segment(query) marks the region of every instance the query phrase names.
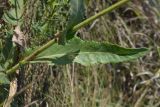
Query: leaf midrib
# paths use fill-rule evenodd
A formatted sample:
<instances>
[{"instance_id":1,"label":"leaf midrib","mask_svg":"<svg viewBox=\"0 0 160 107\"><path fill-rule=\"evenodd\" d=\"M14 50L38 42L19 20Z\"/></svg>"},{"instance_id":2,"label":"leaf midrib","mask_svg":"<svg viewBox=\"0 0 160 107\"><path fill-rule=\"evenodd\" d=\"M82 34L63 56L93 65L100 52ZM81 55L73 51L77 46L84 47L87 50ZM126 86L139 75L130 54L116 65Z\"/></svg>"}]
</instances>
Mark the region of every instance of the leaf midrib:
<instances>
[{"instance_id":1,"label":"leaf midrib","mask_svg":"<svg viewBox=\"0 0 160 107\"><path fill-rule=\"evenodd\" d=\"M107 52L80 52L76 55L79 56L77 55L88 54L97 54L95 55L104 54L111 54L121 56L129 56L139 54L143 54L147 52L142 52L136 53L132 54L134 53L130 54L127 54L123 55L125 54L121 55L115 53ZM62 55L61 53L59 54L52 55L40 57L37 59L50 59L58 57L61 57L67 55L67 53L63 53ZM72 55L76 54L77 53L72 53ZM69 54L70 54L70 53L69 52Z\"/></svg>"}]
</instances>

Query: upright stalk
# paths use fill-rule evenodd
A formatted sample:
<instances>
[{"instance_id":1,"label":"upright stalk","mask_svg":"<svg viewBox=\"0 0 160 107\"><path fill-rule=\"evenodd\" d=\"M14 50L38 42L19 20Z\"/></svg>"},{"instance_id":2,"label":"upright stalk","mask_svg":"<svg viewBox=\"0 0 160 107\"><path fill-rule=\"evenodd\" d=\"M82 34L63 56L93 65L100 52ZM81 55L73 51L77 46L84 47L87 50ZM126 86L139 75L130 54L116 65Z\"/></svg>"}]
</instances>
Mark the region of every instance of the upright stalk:
<instances>
[{"instance_id":1,"label":"upright stalk","mask_svg":"<svg viewBox=\"0 0 160 107\"><path fill-rule=\"evenodd\" d=\"M76 31L80 29L80 28L85 26L91 22L105 14L110 12L115 9L123 5L124 4L125 4L131 0L120 0L120 1L103 10L95 15L87 19L73 27L73 29L71 30ZM6 74L10 75L11 74L15 72L20 66L20 65L30 61L34 59L36 56L49 47L55 43L55 40L54 39L50 41L41 47L37 50L27 57L25 58L17 64L10 69L6 71Z\"/></svg>"},{"instance_id":2,"label":"upright stalk","mask_svg":"<svg viewBox=\"0 0 160 107\"><path fill-rule=\"evenodd\" d=\"M76 31L82 27L83 27L90 23L91 22L92 22L96 19L104 15L105 14L106 14L112 11L112 10L116 10L114 9L118 8L124 4L132 0L120 0L120 1L103 10L98 13L95 15L87 19L73 27L73 31Z\"/></svg>"}]
</instances>

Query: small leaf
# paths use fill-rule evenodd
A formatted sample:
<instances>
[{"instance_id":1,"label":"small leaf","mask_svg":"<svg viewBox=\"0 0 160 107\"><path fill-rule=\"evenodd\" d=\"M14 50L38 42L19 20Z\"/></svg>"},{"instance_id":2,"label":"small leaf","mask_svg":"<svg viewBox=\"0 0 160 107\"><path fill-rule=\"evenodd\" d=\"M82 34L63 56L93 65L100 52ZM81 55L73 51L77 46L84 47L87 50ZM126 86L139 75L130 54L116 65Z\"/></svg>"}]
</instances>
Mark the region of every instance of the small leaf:
<instances>
[{"instance_id":1,"label":"small leaf","mask_svg":"<svg viewBox=\"0 0 160 107\"><path fill-rule=\"evenodd\" d=\"M6 74L0 72L0 84L9 84L10 82L6 75Z\"/></svg>"},{"instance_id":2,"label":"small leaf","mask_svg":"<svg viewBox=\"0 0 160 107\"><path fill-rule=\"evenodd\" d=\"M29 56L31 54L39 48L38 46L34 46L36 47L29 48L25 48L24 52L22 54L22 58Z\"/></svg>"},{"instance_id":3,"label":"small leaf","mask_svg":"<svg viewBox=\"0 0 160 107\"><path fill-rule=\"evenodd\" d=\"M71 55L72 53L72 62L70 61L68 61L68 64L74 62L76 62L86 66L96 64L103 63L101 64L111 63L115 63L132 60L140 57L146 54L147 51L148 53L148 49L144 48L135 49L125 48L112 44L107 43L103 43L92 41L84 41L76 37L75 37L69 41L66 45L62 45L54 44L44 51L37 56L35 60L37 62L47 62L57 64L63 64L58 62L60 58L61 62L63 61L67 62L66 60L67 60L65 56Z\"/></svg>"},{"instance_id":4,"label":"small leaf","mask_svg":"<svg viewBox=\"0 0 160 107\"><path fill-rule=\"evenodd\" d=\"M60 38L60 43L63 43L63 45L65 41L70 39L74 37L74 35L75 31L72 31L72 28L79 23L84 20L85 12L84 0L70 0L70 7L71 5L70 10L70 14L68 23L66 29L63 33L61 37Z\"/></svg>"}]
</instances>

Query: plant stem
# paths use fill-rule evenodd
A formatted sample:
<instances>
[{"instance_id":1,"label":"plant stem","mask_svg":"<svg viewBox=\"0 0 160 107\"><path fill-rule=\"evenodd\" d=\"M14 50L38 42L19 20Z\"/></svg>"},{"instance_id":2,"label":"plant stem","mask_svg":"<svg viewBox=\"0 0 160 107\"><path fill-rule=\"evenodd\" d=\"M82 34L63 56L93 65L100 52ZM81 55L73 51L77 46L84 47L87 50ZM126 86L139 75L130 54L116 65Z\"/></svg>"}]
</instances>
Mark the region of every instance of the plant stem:
<instances>
[{"instance_id":1,"label":"plant stem","mask_svg":"<svg viewBox=\"0 0 160 107\"><path fill-rule=\"evenodd\" d=\"M15 72L20 66L21 65L27 63L27 62L32 60L40 53L49 47L56 42L55 41L54 39L50 41L49 42L38 49L32 53L32 54L25 58L17 64L10 69L5 72L9 75Z\"/></svg>"},{"instance_id":2,"label":"plant stem","mask_svg":"<svg viewBox=\"0 0 160 107\"><path fill-rule=\"evenodd\" d=\"M87 19L73 27L73 29L71 30L76 31L83 27L87 25L91 22L92 22L96 19L104 15L105 14L106 14L117 8L130 1L131 0L122 0L118 2L105 9L101 11L95 15Z\"/></svg>"},{"instance_id":3,"label":"plant stem","mask_svg":"<svg viewBox=\"0 0 160 107\"><path fill-rule=\"evenodd\" d=\"M80 28L85 26L96 19L107 13L108 13L117 8L130 1L131 0L122 0L105 9L93 16L87 19L73 27L73 29L71 30L76 31L80 29ZM41 47L37 50L27 57L25 58L17 64L10 69L6 71L6 74L9 75L15 72L20 66L21 65L27 63L27 62L32 60L40 53L55 43L55 40L54 39L50 41L49 42Z\"/></svg>"}]
</instances>

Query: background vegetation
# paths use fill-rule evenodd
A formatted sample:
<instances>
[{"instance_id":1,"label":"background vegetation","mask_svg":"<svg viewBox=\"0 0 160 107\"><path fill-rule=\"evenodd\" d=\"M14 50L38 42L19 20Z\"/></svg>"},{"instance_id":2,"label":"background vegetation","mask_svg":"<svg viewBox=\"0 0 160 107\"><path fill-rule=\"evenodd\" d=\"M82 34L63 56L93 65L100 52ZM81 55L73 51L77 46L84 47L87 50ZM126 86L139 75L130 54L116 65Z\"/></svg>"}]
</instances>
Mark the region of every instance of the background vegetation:
<instances>
[{"instance_id":1,"label":"background vegetation","mask_svg":"<svg viewBox=\"0 0 160 107\"><path fill-rule=\"evenodd\" d=\"M149 53L143 57L129 62L124 62L116 64L100 64L88 66L86 67L76 63L57 66L56 65L50 66L44 63L38 64L37 63L31 64L26 64L20 67L16 75L12 75L9 77L16 77L18 81L17 84L17 91L11 102L11 107L23 106L28 107L28 106L70 107L160 107L159 97L160 99L160 82L159 77L160 73L160 48L159 50L160 42L160 34L159 30L160 16L160 0L133 0L108 14L105 15L96 20L85 27L78 30L77 35L84 40L93 40L101 42L103 41L113 43L128 48L136 48L145 47L150 48ZM24 33L26 42L28 48L23 47L28 51L25 54L29 54L31 50L41 46L50 40L54 38L56 33L65 30L70 16L69 11L70 7L69 0L18 0L18 5L16 0L0 0L0 51L2 54L5 49L5 56L0 58L0 71L4 71L4 68L8 69L26 56L20 48L13 44L12 41L13 32L15 25L19 24L21 27L21 31ZM120 0L85 0L85 17L86 19L104 9L119 1ZM2 84L4 85L0 85L0 100L1 106L8 102L8 94L11 86ZM7 12L13 8L18 6L17 13L8 18ZM8 82L5 78L1 78L0 82ZM15 20L8 20L11 18Z\"/></svg>"}]
</instances>

